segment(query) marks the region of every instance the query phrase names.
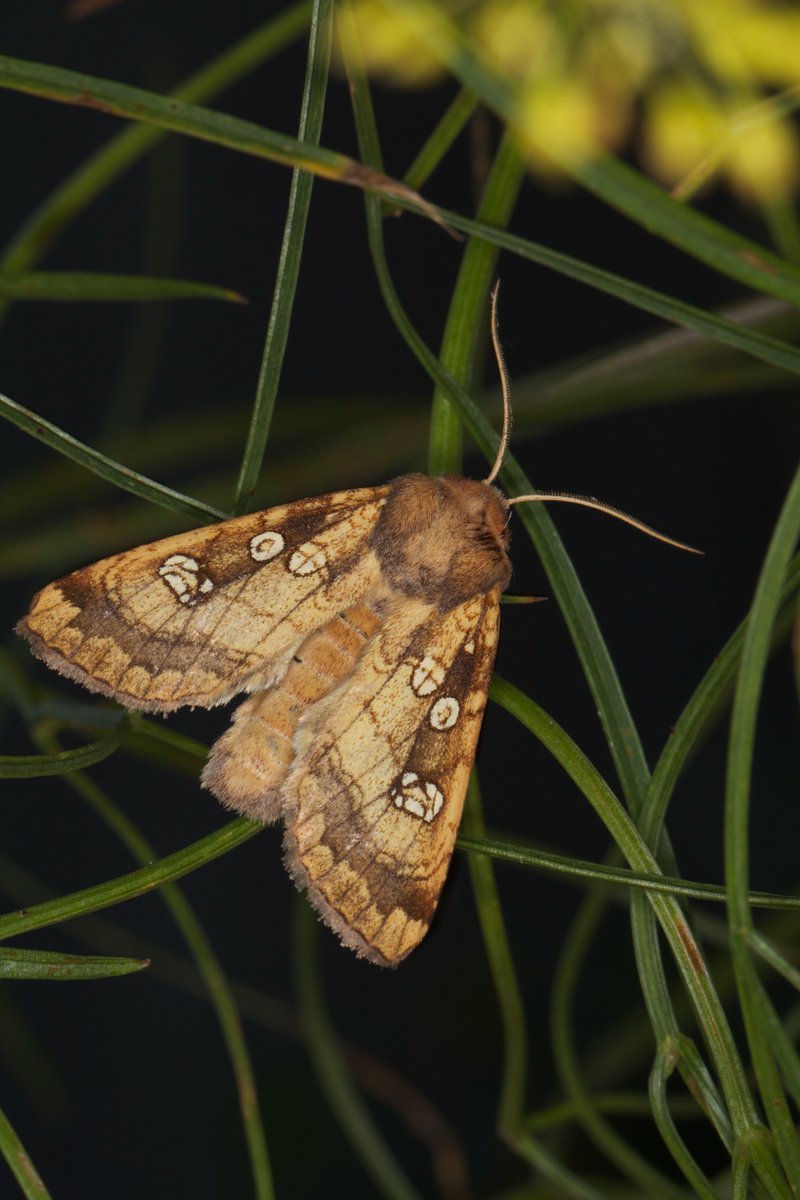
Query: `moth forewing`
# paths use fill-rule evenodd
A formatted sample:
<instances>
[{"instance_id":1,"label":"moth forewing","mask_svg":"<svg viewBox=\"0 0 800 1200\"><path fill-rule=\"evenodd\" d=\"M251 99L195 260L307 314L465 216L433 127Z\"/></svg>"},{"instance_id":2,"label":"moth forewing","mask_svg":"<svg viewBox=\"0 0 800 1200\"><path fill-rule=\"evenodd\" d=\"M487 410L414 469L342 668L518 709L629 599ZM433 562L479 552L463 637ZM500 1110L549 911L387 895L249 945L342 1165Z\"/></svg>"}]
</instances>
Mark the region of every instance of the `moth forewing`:
<instances>
[{"instance_id":1,"label":"moth forewing","mask_svg":"<svg viewBox=\"0 0 800 1200\"><path fill-rule=\"evenodd\" d=\"M389 488L385 487L342 492L278 507L181 534L108 558L60 579L42 590L17 628L48 665L92 690L144 711L170 711L186 705L212 708L242 691L265 686L282 676L304 635L330 619L380 579L377 558L366 547Z\"/></svg>"},{"instance_id":2,"label":"moth forewing","mask_svg":"<svg viewBox=\"0 0 800 1200\"><path fill-rule=\"evenodd\" d=\"M453 477L408 475L382 487L335 493L270 509L140 547L73 573L43 589L18 627L39 657L64 674L135 709L166 712L184 705L214 706L241 692L251 692L211 751L202 781L229 807L263 822L286 816L286 858L290 871L343 942L376 963L395 965L419 942L431 922L451 856L486 700L499 629L499 596L509 580L507 501L490 484Z\"/></svg>"},{"instance_id":3,"label":"moth forewing","mask_svg":"<svg viewBox=\"0 0 800 1200\"><path fill-rule=\"evenodd\" d=\"M351 679L329 698L310 710L303 731L304 748L300 749L283 791L286 862L327 923L357 952L382 965L396 965L419 943L430 925L451 858L486 700L499 630L499 589L497 585L488 595L474 597L443 613L419 599L401 599L367 648Z\"/></svg>"}]
</instances>

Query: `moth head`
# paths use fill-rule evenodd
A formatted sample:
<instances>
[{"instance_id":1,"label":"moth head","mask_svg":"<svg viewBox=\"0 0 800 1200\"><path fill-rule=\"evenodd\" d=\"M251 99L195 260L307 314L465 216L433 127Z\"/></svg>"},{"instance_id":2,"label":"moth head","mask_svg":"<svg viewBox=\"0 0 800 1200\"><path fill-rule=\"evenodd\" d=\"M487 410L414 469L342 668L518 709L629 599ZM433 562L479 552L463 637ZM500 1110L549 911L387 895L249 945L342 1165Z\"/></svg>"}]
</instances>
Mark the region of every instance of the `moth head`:
<instances>
[{"instance_id":1,"label":"moth head","mask_svg":"<svg viewBox=\"0 0 800 1200\"><path fill-rule=\"evenodd\" d=\"M511 572L508 550L508 505L503 496L488 483L452 476L435 479L419 474L411 474L394 481L379 523L372 536L372 545L378 556L386 583L399 592L436 604L440 611L445 611L476 595L485 593L497 584L505 589Z\"/></svg>"}]
</instances>

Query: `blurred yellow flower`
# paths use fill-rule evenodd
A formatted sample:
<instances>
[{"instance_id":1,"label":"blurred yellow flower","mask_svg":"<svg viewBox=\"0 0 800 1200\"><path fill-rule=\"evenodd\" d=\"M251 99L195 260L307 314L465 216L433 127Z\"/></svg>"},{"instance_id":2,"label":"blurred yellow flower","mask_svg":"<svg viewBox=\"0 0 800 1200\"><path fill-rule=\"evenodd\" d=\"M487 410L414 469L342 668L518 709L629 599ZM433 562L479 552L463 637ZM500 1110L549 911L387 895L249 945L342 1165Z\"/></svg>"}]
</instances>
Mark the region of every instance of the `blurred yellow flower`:
<instances>
[{"instance_id":1,"label":"blurred yellow flower","mask_svg":"<svg viewBox=\"0 0 800 1200\"><path fill-rule=\"evenodd\" d=\"M511 75L522 82L533 73L552 74L563 69L564 40L556 23L543 5L538 5L528 0L485 0L473 12L469 27L476 46L491 68Z\"/></svg>"},{"instance_id":2,"label":"blurred yellow flower","mask_svg":"<svg viewBox=\"0 0 800 1200\"><path fill-rule=\"evenodd\" d=\"M427 86L440 80L445 76L445 71L438 59L425 48L425 12L414 13L408 23L399 21L377 0L356 0L353 6L358 32L360 51L368 71L394 85L410 87ZM348 37L347 24L340 24L338 32L341 38Z\"/></svg>"},{"instance_id":3,"label":"blurred yellow flower","mask_svg":"<svg viewBox=\"0 0 800 1200\"><path fill-rule=\"evenodd\" d=\"M693 184L716 171L744 198L761 202L799 186L800 138L790 110L800 99L788 92L773 109L768 104L776 89L800 85L800 4L793 0L522 0L351 0L367 70L398 86L420 86L443 79L448 65L470 58L516 98L518 129L529 151L533 169L550 174L610 149L617 151L636 138L644 167L670 188L689 177ZM757 121L748 122L747 114L767 101L767 110Z\"/></svg>"},{"instance_id":4,"label":"blurred yellow flower","mask_svg":"<svg viewBox=\"0 0 800 1200\"><path fill-rule=\"evenodd\" d=\"M771 199L783 197L796 188L800 177L800 158L796 130L783 120L775 120L768 123L754 124L739 132L732 138L729 151L724 160L723 170L731 185L743 198L759 202L767 202Z\"/></svg>"},{"instance_id":5,"label":"blurred yellow flower","mask_svg":"<svg viewBox=\"0 0 800 1200\"><path fill-rule=\"evenodd\" d=\"M579 163L595 155L601 142L598 121L600 114L592 88L579 78L571 80L561 77L531 84L520 97L519 128L532 164L544 173L551 175L563 173L559 163Z\"/></svg>"},{"instance_id":6,"label":"blurred yellow flower","mask_svg":"<svg viewBox=\"0 0 800 1200\"><path fill-rule=\"evenodd\" d=\"M642 126L642 160L649 173L671 188L708 157L714 155L715 149L723 154L728 134L728 123L716 99L702 85L690 86L673 81L658 86L648 95Z\"/></svg>"}]
</instances>

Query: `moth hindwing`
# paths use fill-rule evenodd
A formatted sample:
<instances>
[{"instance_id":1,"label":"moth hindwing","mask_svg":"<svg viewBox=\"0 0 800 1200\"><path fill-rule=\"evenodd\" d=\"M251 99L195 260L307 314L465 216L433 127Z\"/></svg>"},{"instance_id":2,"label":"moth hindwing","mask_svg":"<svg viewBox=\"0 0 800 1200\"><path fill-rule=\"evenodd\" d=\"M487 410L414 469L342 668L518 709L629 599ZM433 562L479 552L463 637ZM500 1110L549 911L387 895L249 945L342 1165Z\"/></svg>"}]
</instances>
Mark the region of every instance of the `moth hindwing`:
<instances>
[{"instance_id":1,"label":"moth hindwing","mask_svg":"<svg viewBox=\"0 0 800 1200\"><path fill-rule=\"evenodd\" d=\"M499 598L509 579L507 502L490 484L460 478L407 475L381 487L344 491L281 506L146 545L86 567L43 588L18 626L36 654L59 672L134 709L168 712L184 705L212 707L242 692L250 693L210 752L202 781L226 806L262 822L284 817L286 865L327 922L355 952L383 965L395 965L417 945L430 925L451 856L483 714L499 633Z\"/></svg>"}]
</instances>

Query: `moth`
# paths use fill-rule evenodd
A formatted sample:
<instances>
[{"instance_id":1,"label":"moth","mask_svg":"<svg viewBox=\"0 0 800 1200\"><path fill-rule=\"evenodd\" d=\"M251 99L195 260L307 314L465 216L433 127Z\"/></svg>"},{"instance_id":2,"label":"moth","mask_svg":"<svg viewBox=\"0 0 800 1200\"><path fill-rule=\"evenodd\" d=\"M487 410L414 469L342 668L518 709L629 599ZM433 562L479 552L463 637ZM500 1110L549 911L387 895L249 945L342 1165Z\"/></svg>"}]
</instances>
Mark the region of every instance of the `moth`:
<instances>
[{"instance_id":1,"label":"moth","mask_svg":"<svg viewBox=\"0 0 800 1200\"><path fill-rule=\"evenodd\" d=\"M508 524L511 503L494 486L508 434L508 401L501 450L487 480L407 474L383 486L340 491L246 515L129 550L69 574L42 589L17 627L38 657L67 677L134 710L167 713L186 705L211 708L245 692L230 726L213 745L201 781L228 808L265 824L283 817L285 862L292 877L345 945L375 964L395 966L417 946L430 927L452 855L488 693L498 640L501 594L511 578ZM506 394L508 377L495 339Z\"/></svg>"}]
</instances>

